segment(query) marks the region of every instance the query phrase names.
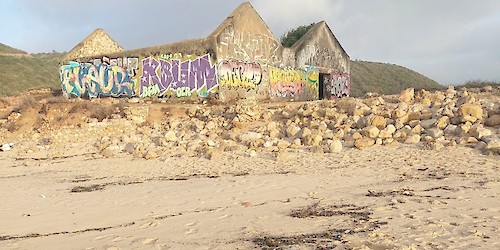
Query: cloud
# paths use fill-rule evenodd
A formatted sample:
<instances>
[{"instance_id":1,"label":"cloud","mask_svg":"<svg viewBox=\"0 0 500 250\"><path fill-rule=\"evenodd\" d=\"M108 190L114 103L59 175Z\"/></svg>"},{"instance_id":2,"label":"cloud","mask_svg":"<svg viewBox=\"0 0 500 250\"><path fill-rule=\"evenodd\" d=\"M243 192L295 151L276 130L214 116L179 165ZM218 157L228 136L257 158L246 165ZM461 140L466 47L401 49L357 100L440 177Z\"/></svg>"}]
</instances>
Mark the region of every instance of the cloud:
<instances>
[{"instance_id":1,"label":"cloud","mask_svg":"<svg viewBox=\"0 0 500 250\"><path fill-rule=\"evenodd\" d=\"M278 38L289 29L319 21L325 20L352 59L357 59L395 63L418 71L444 84L461 82L472 79L482 78L500 81L499 59L500 29L500 1L494 0L471 1L442 0L438 1L426 0L356 0L317 0L313 1L299 0L252 0L251 2ZM0 42L31 52L54 51L68 51L96 28L102 27L123 46L129 49L167 43L185 39L203 37L211 33L243 0L234 1L220 0L148 0L134 1L112 0L103 1L99 0L74 1L58 0L36 1L32 0L3 0L0 15L9 22L0 22Z\"/></svg>"}]
</instances>

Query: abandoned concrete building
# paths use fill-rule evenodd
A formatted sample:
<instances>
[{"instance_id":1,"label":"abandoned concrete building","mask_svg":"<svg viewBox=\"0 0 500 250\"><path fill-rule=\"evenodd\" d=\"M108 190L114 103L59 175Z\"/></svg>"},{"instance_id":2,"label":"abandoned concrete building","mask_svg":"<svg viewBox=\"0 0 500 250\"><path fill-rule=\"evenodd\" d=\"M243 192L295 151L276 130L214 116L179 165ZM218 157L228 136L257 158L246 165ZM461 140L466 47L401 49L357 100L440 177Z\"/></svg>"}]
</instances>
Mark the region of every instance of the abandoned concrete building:
<instances>
[{"instance_id":1,"label":"abandoned concrete building","mask_svg":"<svg viewBox=\"0 0 500 250\"><path fill-rule=\"evenodd\" d=\"M283 47L254 8L248 2L242 4L236 9L207 37L140 49L125 50L105 32L101 29L97 29L68 53L61 65L60 74L63 93L68 97L94 98L107 96L116 97L134 97L191 98L215 98L223 100L234 100L253 96L257 99L277 100L282 99L307 100L330 99L350 95L350 58L325 22L317 23L300 39L290 48Z\"/></svg>"}]
</instances>

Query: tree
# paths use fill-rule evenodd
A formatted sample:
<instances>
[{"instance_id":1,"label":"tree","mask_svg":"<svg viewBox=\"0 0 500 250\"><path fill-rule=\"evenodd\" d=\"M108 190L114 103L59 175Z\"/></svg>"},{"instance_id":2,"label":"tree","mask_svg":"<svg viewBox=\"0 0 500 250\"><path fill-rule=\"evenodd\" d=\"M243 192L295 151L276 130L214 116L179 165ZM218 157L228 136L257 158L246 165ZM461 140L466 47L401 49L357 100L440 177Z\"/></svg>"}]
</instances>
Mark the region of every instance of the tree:
<instances>
[{"instance_id":1,"label":"tree","mask_svg":"<svg viewBox=\"0 0 500 250\"><path fill-rule=\"evenodd\" d=\"M300 26L294 29L292 29L286 32L286 34L285 34L280 37L280 41L283 46L288 48L293 46L307 31L315 25L315 23L311 23L310 25L306 25Z\"/></svg>"}]
</instances>

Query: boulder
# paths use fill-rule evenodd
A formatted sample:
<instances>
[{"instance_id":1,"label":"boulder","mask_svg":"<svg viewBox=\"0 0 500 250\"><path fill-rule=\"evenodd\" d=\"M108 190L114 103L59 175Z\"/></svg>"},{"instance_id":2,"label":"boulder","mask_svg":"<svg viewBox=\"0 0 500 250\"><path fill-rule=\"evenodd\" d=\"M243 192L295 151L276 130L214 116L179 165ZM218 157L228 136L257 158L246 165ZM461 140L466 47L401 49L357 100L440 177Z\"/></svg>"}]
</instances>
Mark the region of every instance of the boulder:
<instances>
[{"instance_id":1,"label":"boulder","mask_svg":"<svg viewBox=\"0 0 500 250\"><path fill-rule=\"evenodd\" d=\"M371 126L370 126L363 129L362 134L363 135L366 137L373 138L377 138L378 134L379 136L380 131L377 127Z\"/></svg>"},{"instance_id":2,"label":"boulder","mask_svg":"<svg viewBox=\"0 0 500 250\"><path fill-rule=\"evenodd\" d=\"M381 129L385 128L387 124L387 122L385 118L382 116L376 115L372 117L371 117L369 121L370 126L373 126L378 128Z\"/></svg>"},{"instance_id":3,"label":"boulder","mask_svg":"<svg viewBox=\"0 0 500 250\"><path fill-rule=\"evenodd\" d=\"M474 104L466 103L462 105L461 105L458 111L459 115L463 117L464 116L471 116L476 118L477 119L482 119L483 117L483 110L481 107L481 106Z\"/></svg>"},{"instance_id":4,"label":"boulder","mask_svg":"<svg viewBox=\"0 0 500 250\"><path fill-rule=\"evenodd\" d=\"M404 143L407 144L415 144L420 142L421 136L416 134L415 134L413 135L412 135L406 139Z\"/></svg>"},{"instance_id":5,"label":"boulder","mask_svg":"<svg viewBox=\"0 0 500 250\"><path fill-rule=\"evenodd\" d=\"M484 123L487 126L493 127L495 126L499 126L500 124L500 115L496 114L494 115L493 115L487 118Z\"/></svg>"},{"instance_id":6,"label":"boulder","mask_svg":"<svg viewBox=\"0 0 500 250\"><path fill-rule=\"evenodd\" d=\"M410 89L403 90L400 94L399 98L398 98L400 102L408 103L413 100L415 96L415 92L413 88L408 88Z\"/></svg>"},{"instance_id":7,"label":"boulder","mask_svg":"<svg viewBox=\"0 0 500 250\"><path fill-rule=\"evenodd\" d=\"M371 138L363 138L359 139L354 142L354 146L359 149L363 149L374 145L375 144L375 140Z\"/></svg>"}]
</instances>

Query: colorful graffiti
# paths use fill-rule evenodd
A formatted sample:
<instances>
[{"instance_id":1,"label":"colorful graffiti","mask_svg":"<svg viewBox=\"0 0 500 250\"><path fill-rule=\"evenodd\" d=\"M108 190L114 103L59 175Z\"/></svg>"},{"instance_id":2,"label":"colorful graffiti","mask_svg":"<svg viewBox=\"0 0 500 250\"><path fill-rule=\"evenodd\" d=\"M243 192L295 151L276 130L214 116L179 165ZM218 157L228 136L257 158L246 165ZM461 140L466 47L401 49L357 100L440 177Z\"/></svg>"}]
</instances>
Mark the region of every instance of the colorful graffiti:
<instances>
[{"instance_id":1,"label":"colorful graffiti","mask_svg":"<svg viewBox=\"0 0 500 250\"><path fill-rule=\"evenodd\" d=\"M83 63L71 62L67 65L60 66L60 75L63 93L69 97L83 97L94 98L102 96L111 96L115 97L124 96L130 97L135 95L135 88L136 84L133 78L134 71L136 68L131 65L135 61L126 59L126 63L121 59L121 67L116 59L116 65L111 65L107 62L103 62L99 60L92 63Z\"/></svg>"},{"instance_id":2,"label":"colorful graffiti","mask_svg":"<svg viewBox=\"0 0 500 250\"><path fill-rule=\"evenodd\" d=\"M340 98L345 96L349 96L350 90L350 78L349 74L345 73L331 72L330 77L328 84L325 85L326 89L326 90L330 96L331 99Z\"/></svg>"},{"instance_id":3,"label":"colorful graffiti","mask_svg":"<svg viewBox=\"0 0 500 250\"><path fill-rule=\"evenodd\" d=\"M142 60L142 75L140 79L140 97L149 97L153 94L159 96L164 96L170 93L182 97L191 96L195 91L200 97L205 97L218 86L217 79L216 68L212 65L209 54L193 59L182 61L178 59L166 60L161 58L176 58L173 56L165 55L161 55L158 59L153 57L148 57ZM154 92L148 91L153 88Z\"/></svg>"},{"instance_id":4,"label":"colorful graffiti","mask_svg":"<svg viewBox=\"0 0 500 250\"><path fill-rule=\"evenodd\" d=\"M281 97L301 97L305 99L318 99L319 73L317 68L313 67L309 67L305 70L282 69L280 68L269 67L270 92L272 96Z\"/></svg>"},{"instance_id":5,"label":"colorful graffiti","mask_svg":"<svg viewBox=\"0 0 500 250\"><path fill-rule=\"evenodd\" d=\"M219 64L218 71L218 78L220 86L226 86L233 89L242 88L249 90L255 89L262 81L262 70L260 64L253 62L254 63L247 62L243 62L231 60L224 60Z\"/></svg>"}]
</instances>

